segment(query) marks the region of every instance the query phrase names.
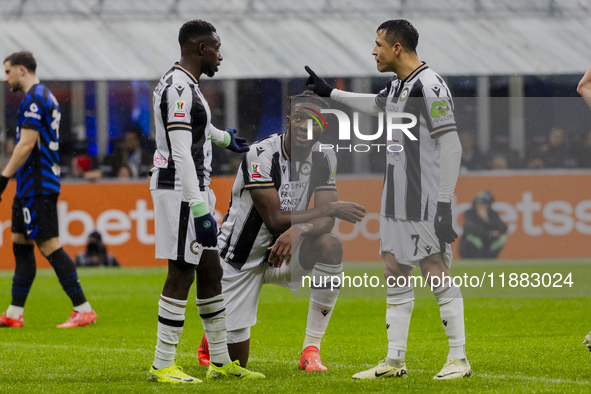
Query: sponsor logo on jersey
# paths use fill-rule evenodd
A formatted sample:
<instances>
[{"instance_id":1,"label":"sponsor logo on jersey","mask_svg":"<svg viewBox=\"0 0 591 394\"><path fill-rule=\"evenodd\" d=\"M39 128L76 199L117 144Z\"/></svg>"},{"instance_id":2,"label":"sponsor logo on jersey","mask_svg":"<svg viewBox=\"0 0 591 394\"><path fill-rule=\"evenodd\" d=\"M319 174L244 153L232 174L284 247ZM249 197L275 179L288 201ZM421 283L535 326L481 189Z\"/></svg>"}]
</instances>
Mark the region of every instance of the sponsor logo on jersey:
<instances>
[{"instance_id":1,"label":"sponsor logo on jersey","mask_svg":"<svg viewBox=\"0 0 591 394\"><path fill-rule=\"evenodd\" d=\"M29 108L30 111L35 113L39 111L39 109L36 103L32 103Z\"/></svg>"},{"instance_id":2,"label":"sponsor logo on jersey","mask_svg":"<svg viewBox=\"0 0 591 394\"><path fill-rule=\"evenodd\" d=\"M252 163L252 178L261 178L261 174L259 173L260 165L259 163Z\"/></svg>"},{"instance_id":3,"label":"sponsor logo on jersey","mask_svg":"<svg viewBox=\"0 0 591 394\"><path fill-rule=\"evenodd\" d=\"M24 117L30 118L34 118L38 120L41 120L41 115L35 112L27 111L24 112Z\"/></svg>"},{"instance_id":4,"label":"sponsor logo on jersey","mask_svg":"<svg viewBox=\"0 0 591 394\"><path fill-rule=\"evenodd\" d=\"M52 173L53 171L54 175L59 176L60 174L60 166L57 164L53 164L52 169Z\"/></svg>"},{"instance_id":5,"label":"sponsor logo on jersey","mask_svg":"<svg viewBox=\"0 0 591 394\"><path fill-rule=\"evenodd\" d=\"M159 157L155 157L157 158L154 158L154 164L157 166L162 167L167 165L167 159Z\"/></svg>"},{"instance_id":6,"label":"sponsor logo on jersey","mask_svg":"<svg viewBox=\"0 0 591 394\"><path fill-rule=\"evenodd\" d=\"M181 117L181 118L185 117L186 113L185 108L186 108L185 103L181 100L177 100L176 102L175 100L174 109L175 107L174 117Z\"/></svg>"},{"instance_id":7,"label":"sponsor logo on jersey","mask_svg":"<svg viewBox=\"0 0 591 394\"><path fill-rule=\"evenodd\" d=\"M441 100L439 101L433 102L431 109L431 116L434 118L438 118L447 115L450 109L449 106L445 100Z\"/></svg>"},{"instance_id":8,"label":"sponsor logo on jersey","mask_svg":"<svg viewBox=\"0 0 591 394\"><path fill-rule=\"evenodd\" d=\"M49 144L49 149L53 151L57 151L59 148L59 143L55 141L51 141Z\"/></svg>"}]
</instances>

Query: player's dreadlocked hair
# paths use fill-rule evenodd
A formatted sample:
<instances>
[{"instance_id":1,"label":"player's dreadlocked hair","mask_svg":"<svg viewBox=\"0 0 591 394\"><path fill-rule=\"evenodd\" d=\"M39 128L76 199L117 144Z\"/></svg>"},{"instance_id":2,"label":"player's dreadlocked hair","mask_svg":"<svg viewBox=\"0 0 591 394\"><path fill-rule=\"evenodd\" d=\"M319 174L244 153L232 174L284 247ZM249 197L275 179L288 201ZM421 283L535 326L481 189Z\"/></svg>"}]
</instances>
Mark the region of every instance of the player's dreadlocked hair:
<instances>
[{"instance_id":1,"label":"player's dreadlocked hair","mask_svg":"<svg viewBox=\"0 0 591 394\"><path fill-rule=\"evenodd\" d=\"M178 40L181 48L186 44L192 39L205 36L209 36L216 32L215 27L211 23L201 20L193 20L188 22L187 22L180 28Z\"/></svg>"},{"instance_id":2,"label":"player's dreadlocked hair","mask_svg":"<svg viewBox=\"0 0 591 394\"><path fill-rule=\"evenodd\" d=\"M416 48L418 44L419 34L415 27L407 20L400 19L396 20L389 20L383 23L377 28L376 32L383 30L385 30L385 36L386 40L391 46L398 42L407 51L416 53Z\"/></svg>"},{"instance_id":3,"label":"player's dreadlocked hair","mask_svg":"<svg viewBox=\"0 0 591 394\"><path fill-rule=\"evenodd\" d=\"M12 54L5 58L4 62L9 62L11 66L17 66L21 65L25 67L28 71L34 74L36 71L37 64L31 52L27 51L23 51L19 52L16 52Z\"/></svg>"},{"instance_id":4,"label":"player's dreadlocked hair","mask_svg":"<svg viewBox=\"0 0 591 394\"><path fill-rule=\"evenodd\" d=\"M311 90L306 90L302 92L302 93L288 97L288 104L291 113L291 107L292 99L296 99L296 103L300 103L305 102L312 103L317 105L321 108L328 108L328 104L323 98L319 96Z\"/></svg>"}]
</instances>

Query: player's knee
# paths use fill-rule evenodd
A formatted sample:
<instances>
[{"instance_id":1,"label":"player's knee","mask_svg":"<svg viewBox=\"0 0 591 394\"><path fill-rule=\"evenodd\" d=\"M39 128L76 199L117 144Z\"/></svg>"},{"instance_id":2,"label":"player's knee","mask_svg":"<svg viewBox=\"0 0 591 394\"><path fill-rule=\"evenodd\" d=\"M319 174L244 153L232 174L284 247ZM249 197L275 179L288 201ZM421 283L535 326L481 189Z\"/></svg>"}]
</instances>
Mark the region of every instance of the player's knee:
<instances>
[{"instance_id":1,"label":"player's knee","mask_svg":"<svg viewBox=\"0 0 591 394\"><path fill-rule=\"evenodd\" d=\"M250 326L245 328L234 330L228 330L226 333L227 338L227 342L229 345L233 344L242 345L242 344L250 339Z\"/></svg>"},{"instance_id":2,"label":"player's knee","mask_svg":"<svg viewBox=\"0 0 591 394\"><path fill-rule=\"evenodd\" d=\"M331 233L327 233L320 236L316 244L318 248L320 254L320 258L319 260L326 264L332 264L336 265L341 264L342 260L343 250L342 243L338 237Z\"/></svg>"}]
</instances>

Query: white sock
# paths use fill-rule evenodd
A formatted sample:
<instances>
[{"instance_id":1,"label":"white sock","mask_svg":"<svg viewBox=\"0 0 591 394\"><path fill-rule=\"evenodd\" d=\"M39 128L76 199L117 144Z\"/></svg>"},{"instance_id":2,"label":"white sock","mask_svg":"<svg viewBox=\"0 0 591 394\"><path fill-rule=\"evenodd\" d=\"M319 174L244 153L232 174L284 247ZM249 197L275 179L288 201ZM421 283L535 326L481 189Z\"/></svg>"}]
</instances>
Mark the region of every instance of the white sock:
<instances>
[{"instance_id":1,"label":"white sock","mask_svg":"<svg viewBox=\"0 0 591 394\"><path fill-rule=\"evenodd\" d=\"M228 352L226 338L226 316L223 295L222 294L206 299L196 299L197 308L202 320L203 327L207 338L209 349L210 361L218 366L222 366L231 362Z\"/></svg>"},{"instance_id":2,"label":"white sock","mask_svg":"<svg viewBox=\"0 0 591 394\"><path fill-rule=\"evenodd\" d=\"M6 317L10 318L11 319L17 319L24 314L24 307L20 307L12 305L9 305L9 306L6 312Z\"/></svg>"},{"instance_id":3,"label":"white sock","mask_svg":"<svg viewBox=\"0 0 591 394\"><path fill-rule=\"evenodd\" d=\"M331 288L331 284L334 277L340 277L342 272L342 264L336 265L328 265L320 263L316 263L311 273L311 280L310 297L306 330L306 334L303 345L303 349L313 346L320 350L320 344L329 322L340 291L340 286Z\"/></svg>"},{"instance_id":4,"label":"white sock","mask_svg":"<svg viewBox=\"0 0 591 394\"><path fill-rule=\"evenodd\" d=\"M182 334L185 316L186 300L178 300L161 295L159 301L157 342L153 367L157 369L165 368L174 364L176 352L176 348Z\"/></svg>"},{"instance_id":5,"label":"white sock","mask_svg":"<svg viewBox=\"0 0 591 394\"><path fill-rule=\"evenodd\" d=\"M463 299L459 288L448 284L432 289L440 308L440 314L448 340L450 348L448 357L462 358L466 358L465 351L465 339L464 320Z\"/></svg>"},{"instance_id":6,"label":"white sock","mask_svg":"<svg viewBox=\"0 0 591 394\"><path fill-rule=\"evenodd\" d=\"M404 360L407 343L410 321L414 304L414 290L412 286L406 287L395 287L387 289L387 302L386 321L388 344L388 351L387 358L394 360L399 359Z\"/></svg>"},{"instance_id":7,"label":"white sock","mask_svg":"<svg viewBox=\"0 0 591 394\"><path fill-rule=\"evenodd\" d=\"M84 303L74 307L74 311L78 312L87 313L92 311L92 308L88 301L84 302Z\"/></svg>"}]
</instances>

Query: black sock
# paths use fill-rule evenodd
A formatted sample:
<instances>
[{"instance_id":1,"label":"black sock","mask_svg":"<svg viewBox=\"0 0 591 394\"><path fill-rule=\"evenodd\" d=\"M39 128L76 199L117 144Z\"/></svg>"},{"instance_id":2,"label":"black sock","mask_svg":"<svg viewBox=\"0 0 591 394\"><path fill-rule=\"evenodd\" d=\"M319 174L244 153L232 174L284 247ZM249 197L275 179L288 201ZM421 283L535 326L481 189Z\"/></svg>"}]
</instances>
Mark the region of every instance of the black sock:
<instances>
[{"instance_id":1,"label":"black sock","mask_svg":"<svg viewBox=\"0 0 591 394\"><path fill-rule=\"evenodd\" d=\"M74 307L82 304L87 301L81 287L75 266L72 260L66 252L61 247L46 258L54 269L58 277L59 282L66 293L70 298Z\"/></svg>"},{"instance_id":2,"label":"black sock","mask_svg":"<svg viewBox=\"0 0 591 394\"><path fill-rule=\"evenodd\" d=\"M15 272L13 277L12 290L12 300L11 305L20 307L24 307L27 298L35 277L36 275L36 264L34 252L34 245L20 244L13 243L13 248L16 264Z\"/></svg>"}]
</instances>

